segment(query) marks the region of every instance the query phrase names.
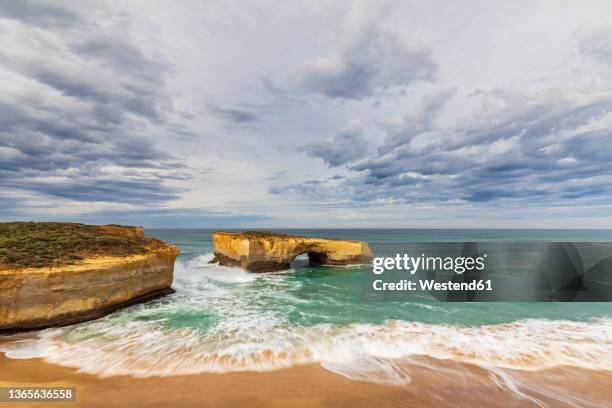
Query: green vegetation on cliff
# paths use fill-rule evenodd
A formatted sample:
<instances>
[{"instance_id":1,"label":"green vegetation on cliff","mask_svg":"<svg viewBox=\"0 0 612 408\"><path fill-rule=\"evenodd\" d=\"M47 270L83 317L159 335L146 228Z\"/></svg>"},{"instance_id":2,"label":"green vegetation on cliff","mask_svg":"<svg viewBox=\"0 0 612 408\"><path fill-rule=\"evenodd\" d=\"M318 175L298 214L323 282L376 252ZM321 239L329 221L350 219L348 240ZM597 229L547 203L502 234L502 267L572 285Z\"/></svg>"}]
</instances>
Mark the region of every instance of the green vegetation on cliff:
<instances>
[{"instance_id":1,"label":"green vegetation on cliff","mask_svg":"<svg viewBox=\"0 0 612 408\"><path fill-rule=\"evenodd\" d=\"M124 256L144 253L149 250L165 246L162 241L156 239L144 237L141 229L136 227L126 227L110 225L104 226L95 226L73 223L33 222L11 222L9 223L0 223L0 268L5 267L11 268L44 267L72 264L82 259L92 256Z\"/></svg>"}]
</instances>

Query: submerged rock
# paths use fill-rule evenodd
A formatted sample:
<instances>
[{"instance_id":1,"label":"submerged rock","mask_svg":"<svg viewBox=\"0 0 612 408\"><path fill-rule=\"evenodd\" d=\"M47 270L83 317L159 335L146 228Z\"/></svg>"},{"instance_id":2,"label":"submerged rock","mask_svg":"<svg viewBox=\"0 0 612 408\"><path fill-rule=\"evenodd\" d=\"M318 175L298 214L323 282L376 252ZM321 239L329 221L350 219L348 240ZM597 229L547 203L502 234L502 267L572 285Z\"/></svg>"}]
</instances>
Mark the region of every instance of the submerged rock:
<instances>
[{"instance_id":1,"label":"submerged rock","mask_svg":"<svg viewBox=\"0 0 612 408\"><path fill-rule=\"evenodd\" d=\"M78 224L41 223L12 223L0 225L0 233L3 243L10 242L0 258L0 332L27 330L72 324L97 318L125 306L159 297L174 292L171 288L173 277L174 262L179 253L179 249L156 239L144 237L143 228L115 226L89 226ZM71 248L59 247L62 242L70 242Z\"/></svg>"},{"instance_id":2,"label":"submerged rock","mask_svg":"<svg viewBox=\"0 0 612 408\"><path fill-rule=\"evenodd\" d=\"M214 259L210 262L228 266L240 266L246 270L253 272L261 272L276 271L290 268L290 262L302 254L308 254L311 264L336 265L343 265L365 263L372 260L372 251L367 243L359 241L305 237L280 234L269 232L236 232L214 231L213 235Z\"/></svg>"}]
</instances>

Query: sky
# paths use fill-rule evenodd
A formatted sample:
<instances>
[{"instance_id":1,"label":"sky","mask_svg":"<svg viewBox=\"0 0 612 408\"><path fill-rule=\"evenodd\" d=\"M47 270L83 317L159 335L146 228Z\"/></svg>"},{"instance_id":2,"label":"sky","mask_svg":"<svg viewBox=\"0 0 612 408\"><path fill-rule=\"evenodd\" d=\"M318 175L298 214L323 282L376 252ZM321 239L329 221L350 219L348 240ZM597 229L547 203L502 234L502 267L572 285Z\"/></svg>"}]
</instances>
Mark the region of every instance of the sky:
<instances>
[{"instance_id":1,"label":"sky","mask_svg":"<svg viewBox=\"0 0 612 408\"><path fill-rule=\"evenodd\" d=\"M282 228L612 228L612 1L600 1L312 1L22 1L0 0L0 220L46 220L143 225L147 227Z\"/></svg>"}]
</instances>

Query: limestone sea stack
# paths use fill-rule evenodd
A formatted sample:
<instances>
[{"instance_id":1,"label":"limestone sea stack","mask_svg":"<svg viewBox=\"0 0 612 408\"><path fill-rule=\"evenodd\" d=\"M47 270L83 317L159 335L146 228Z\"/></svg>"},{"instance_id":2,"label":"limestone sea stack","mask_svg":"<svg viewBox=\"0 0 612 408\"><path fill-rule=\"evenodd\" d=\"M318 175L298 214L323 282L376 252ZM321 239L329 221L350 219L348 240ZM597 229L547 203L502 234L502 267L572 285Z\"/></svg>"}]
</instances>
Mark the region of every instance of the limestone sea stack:
<instances>
[{"instance_id":1,"label":"limestone sea stack","mask_svg":"<svg viewBox=\"0 0 612 408\"><path fill-rule=\"evenodd\" d=\"M42 328L71 324L97 318L122 307L172 293L171 287L175 260L180 250L157 239L145 237L143 228L111 225L101 226L61 223L20 223L0 223L0 332L7 332Z\"/></svg>"},{"instance_id":2,"label":"limestone sea stack","mask_svg":"<svg viewBox=\"0 0 612 408\"><path fill-rule=\"evenodd\" d=\"M270 232L249 231L245 232L236 232L216 231L212 234L214 250L214 259L210 262L228 266L240 266L250 272L261 272L276 271L290 268L290 262L302 254L308 254L311 264L332 265L342 265L366 263L372 260L372 251L367 243L359 241L307 237L287 235Z\"/></svg>"}]
</instances>

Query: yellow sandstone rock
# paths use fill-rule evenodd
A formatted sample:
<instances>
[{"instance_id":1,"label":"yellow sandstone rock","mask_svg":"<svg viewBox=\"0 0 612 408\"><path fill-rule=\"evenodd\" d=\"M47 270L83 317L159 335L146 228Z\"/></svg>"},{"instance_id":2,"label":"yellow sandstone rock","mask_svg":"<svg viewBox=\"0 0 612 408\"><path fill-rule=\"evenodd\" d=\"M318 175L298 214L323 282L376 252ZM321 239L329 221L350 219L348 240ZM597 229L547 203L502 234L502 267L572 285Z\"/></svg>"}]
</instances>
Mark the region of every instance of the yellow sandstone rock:
<instances>
[{"instance_id":1,"label":"yellow sandstone rock","mask_svg":"<svg viewBox=\"0 0 612 408\"><path fill-rule=\"evenodd\" d=\"M240 266L251 272L261 272L282 270L290 268L290 263L296 256L307 253L312 264L341 265L364 263L369 262L372 258L372 251L367 243L359 241L317 238L294 236L265 232L234 232L214 231L213 236L213 241L215 257L211 262L229 266Z\"/></svg>"},{"instance_id":2,"label":"yellow sandstone rock","mask_svg":"<svg viewBox=\"0 0 612 408\"><path fill-rule=\"evenodd\" d=\"M155 298L172 292L171 286L173 278L174 262L179 253L178 247L160 244L144 253L126 256L101 256L87 258L71 265L31 268L21 268L0 267L0 332L34 329L70 324L93 319L125 306ZM125 229L125 235L134 234L142 236L142 228ZM108 226L112 233L121 232L120 227Z\"/></svg>"}]
</instances>

